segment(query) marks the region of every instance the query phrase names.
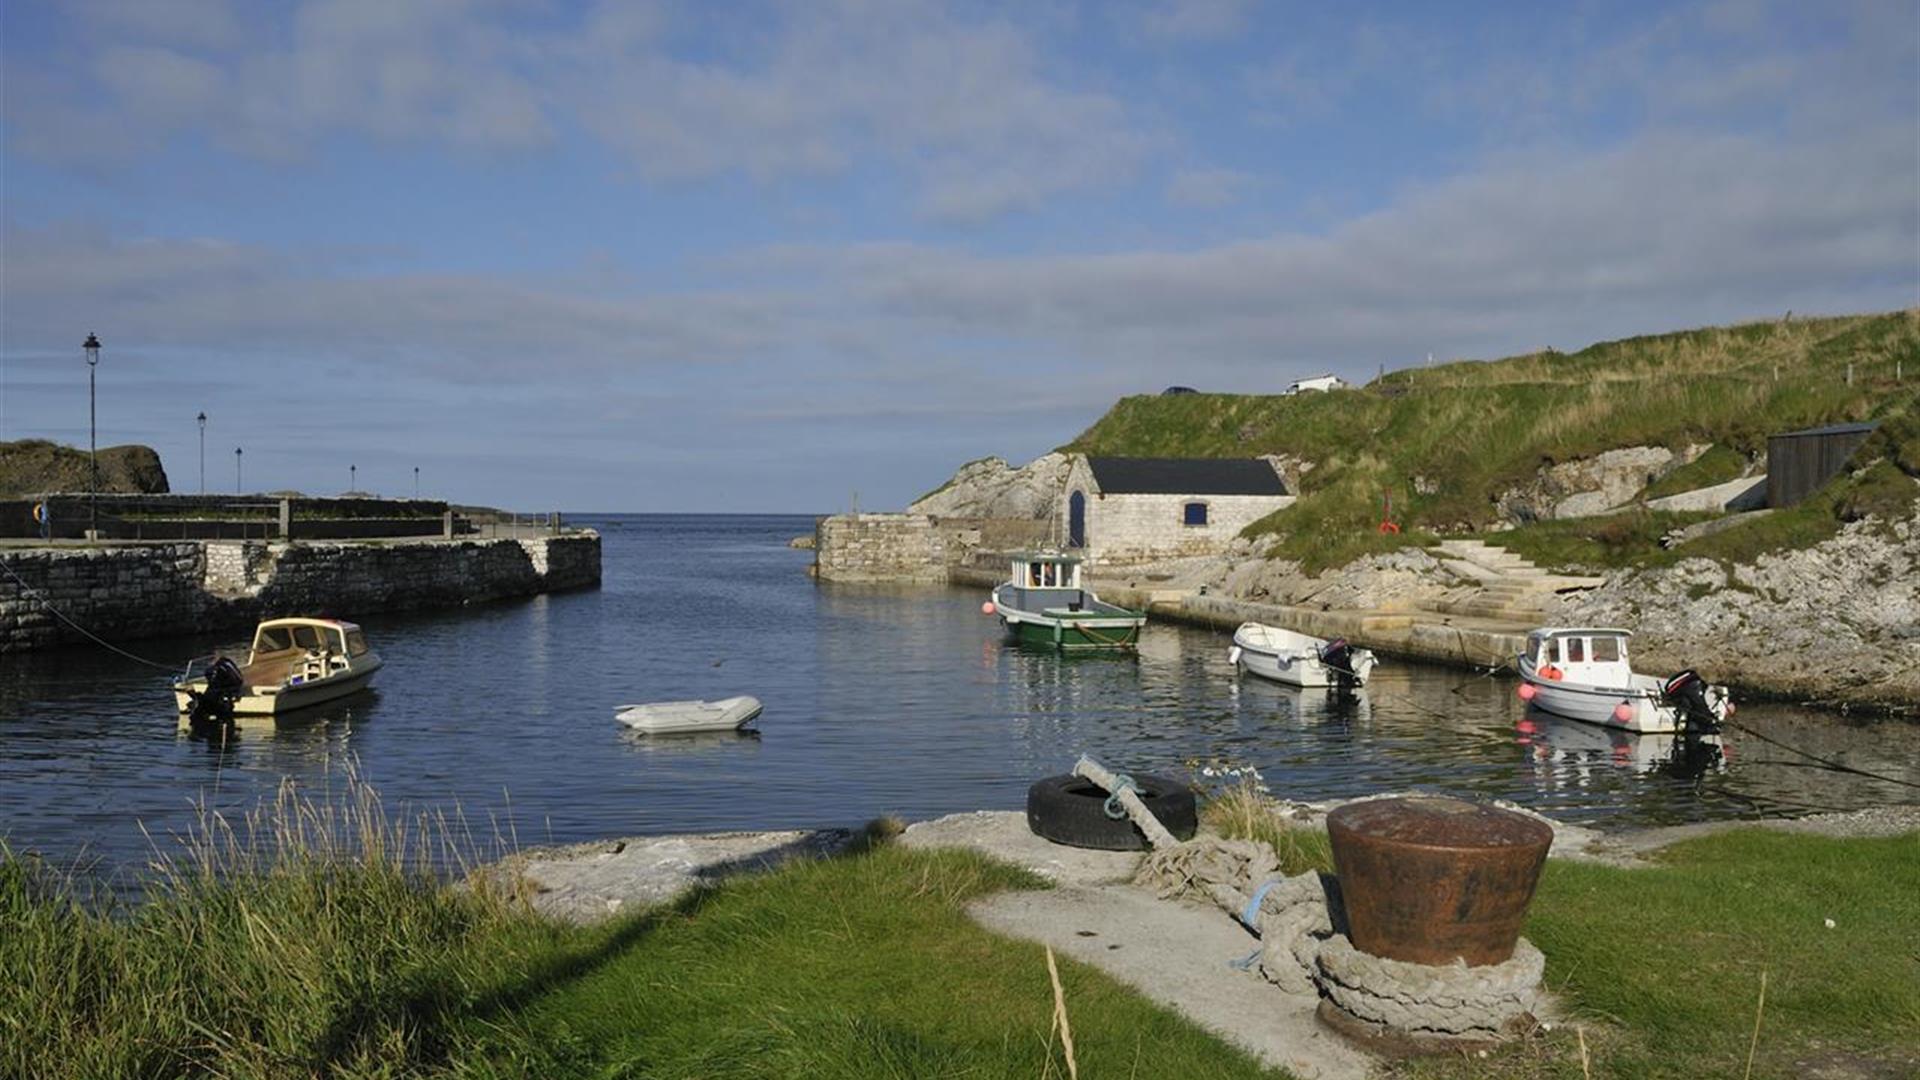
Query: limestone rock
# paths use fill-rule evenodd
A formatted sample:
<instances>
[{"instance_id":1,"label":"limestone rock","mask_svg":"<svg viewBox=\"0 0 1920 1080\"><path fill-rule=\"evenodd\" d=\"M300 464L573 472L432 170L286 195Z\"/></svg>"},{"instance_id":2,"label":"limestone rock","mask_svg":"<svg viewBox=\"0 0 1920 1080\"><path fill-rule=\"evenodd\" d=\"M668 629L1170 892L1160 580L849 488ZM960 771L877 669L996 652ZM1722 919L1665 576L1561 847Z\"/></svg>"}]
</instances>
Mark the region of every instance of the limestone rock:
<instances>
[{"instance_id":1,"label":"limestone rock","mask_svg":"<svg viewBox=\"0 0 1920 1080\"><path fill-rule=\"evenodd\" d=\"M909 506L909 512L949 517L1000 518L1037 520L1055 517L1071 464L1071 456L1057 452L1044 455L1017 469L1000 457L989 457L964 464L945 486L919 499Z\"/></svg>"},{"instance_id":2,"label":"limestone rock","mask_svg":"<svg viewBox=\"0 0 1920 1080\"><path fill-rule=\"evenodd\" d=\"M1521 522L1594 516L1628 504L1654 480L1705 452L1703 447L1690 447L1680 455L1664 447L1637 446L1607 451L1593 457L1564 462L1542 468L1533 481L1505 492L1496 500L1501 513L1510 520Z\"/></svg>"},{"instance_id":3,"label":"limestone rock","mask_svg":"<svg viewBox=\"0 0 1920 1080\"><path fill-rule=\"evenodd\" d=\"M1619 625L1635 628L1635 666L1656 672L1695 666L1710 678L1732 680L1776 694L1910 707L1920 699L1920 515L1890 524L1874 519L1848 524L1837 535L1809 549L1764 555L1750 565L1725 566L1707 559L1687 559L1673 566L1615 574L1604 587L1560 600L1549 616L1564 624Z\"/></svg>"}]
</instances>

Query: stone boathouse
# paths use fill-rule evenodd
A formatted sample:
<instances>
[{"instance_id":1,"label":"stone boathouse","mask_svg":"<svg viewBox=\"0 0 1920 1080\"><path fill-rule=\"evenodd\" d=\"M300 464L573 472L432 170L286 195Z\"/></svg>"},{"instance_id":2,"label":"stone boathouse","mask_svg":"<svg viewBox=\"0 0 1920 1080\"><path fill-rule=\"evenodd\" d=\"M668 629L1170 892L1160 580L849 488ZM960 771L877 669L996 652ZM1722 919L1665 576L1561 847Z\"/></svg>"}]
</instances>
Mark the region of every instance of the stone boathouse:
<instances>
[{"instance_id":1,"label":"stone boathouse","mask_svg":"<svg viewBox=\"0 0 1920 1080\"><path fill-rule=\"evenodd\" d=\"M1259 459L1189 459L1076 456L1071 467L1060 504L1059 533L1068 548L1082 550L1090 562L1101 565L1119 565L1222 553L1245 526L1295 501L1272 462Z\"/></svg>"}]
</instances>

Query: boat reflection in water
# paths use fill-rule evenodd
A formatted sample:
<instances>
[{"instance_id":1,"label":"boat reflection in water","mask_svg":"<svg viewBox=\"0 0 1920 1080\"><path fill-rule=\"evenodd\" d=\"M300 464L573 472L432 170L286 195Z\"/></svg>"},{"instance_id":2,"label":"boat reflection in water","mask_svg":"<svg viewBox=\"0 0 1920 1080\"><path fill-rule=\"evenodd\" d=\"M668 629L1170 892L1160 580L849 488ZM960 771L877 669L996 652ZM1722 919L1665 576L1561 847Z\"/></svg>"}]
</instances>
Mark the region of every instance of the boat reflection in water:
<instances>
[{"instance_id":1,"label":"boat reflection in water","mask_svg":"<svg viewBox=\"0 0 1920 1080\"><path fill-rule=\"evenodd\" d=\"M750 728L736 730L684 733L666 738L631 729L620 732L621 743L634 751L664 757L700 757L703 753L757 751L762 737L760 731Z\"/></svg>"},{"instance_id":2,"label":"boat reflection in water","mask_svg":"<svg viewBox=\"0 0 1920 1080\"><path fill-rule=\"evenodd\" d=\"M1537 775L1562 783L1584 785L1597 773L1624 769L1636 774L1657 774L1689 781L1727 770L1727 757L1719 735L1691 736L1668 733L1638 733L1570 720L1530 708L1515 725L1517 743L1528 750Z\"/></svg>"},{"instance_id":3,"label":"boat reflection in water","mask_svg":"<svg viewBox=\"0 0 1920 1080\"><path fill-rule=\"evenodd\" d=\"M179 741L203 744L210 753L232 753L244 748L264 766L294 771L298 766L325 759L340 752L359 729L367 725L380 703L380 691L365 687L349 696L278 715L236 715L231 721L194 724L183 721L176 727Z\"/></svg>"},{"instance_id":4,"label":"boat reflection in water","mask_svg":"<svg viewBox=\"0 0 1920 1080\"><path fill-rule=\"evenodd\" d=\"M1249 677L1233 680L1228 691L1244 715L1252 716L1267 712L1275 722L1294 728L1366 725L1372 720L1372 704L1365 689L1330 687L1295 687L1265 679Z\"/></svg>"}]
</instances>

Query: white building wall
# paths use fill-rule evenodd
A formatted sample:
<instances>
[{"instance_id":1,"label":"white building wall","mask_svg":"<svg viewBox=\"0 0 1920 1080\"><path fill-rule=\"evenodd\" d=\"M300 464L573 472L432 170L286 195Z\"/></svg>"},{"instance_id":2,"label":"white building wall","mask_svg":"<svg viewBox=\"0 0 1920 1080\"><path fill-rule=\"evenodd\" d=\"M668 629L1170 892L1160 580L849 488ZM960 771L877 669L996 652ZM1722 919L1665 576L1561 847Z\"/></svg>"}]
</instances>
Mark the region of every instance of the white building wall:
<instances>
[{"instance_id":1,"label":"white building wall","mask_svg":"<svg viewBox=\"0 0 1920 1080\"><path fill-rule=\"evenodd\" d=\"M1222 553L1247 525L1294 502L1294 496L1149 494L1101 495L1084 458L1078 458L1070 471L1060 512L1059 536L1067 538L1072 492L1086 492L1086 556L1093 565L1116 565ZM1201 501L1208 506L1208 523L1203 526L1184 525L1186 504Z\"/></svg>"}]
</instances>

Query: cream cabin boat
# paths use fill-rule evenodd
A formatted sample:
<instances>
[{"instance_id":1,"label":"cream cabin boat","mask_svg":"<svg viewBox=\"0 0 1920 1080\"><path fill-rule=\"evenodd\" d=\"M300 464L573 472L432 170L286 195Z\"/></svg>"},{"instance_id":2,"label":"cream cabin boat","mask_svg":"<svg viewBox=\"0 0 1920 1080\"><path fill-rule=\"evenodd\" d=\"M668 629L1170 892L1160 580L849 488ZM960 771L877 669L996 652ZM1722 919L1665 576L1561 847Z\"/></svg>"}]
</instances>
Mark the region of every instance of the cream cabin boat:
<instances>
[{"instance_id":1,"label":"cream cabin boat","mask_svg":"<svg viewBox=\"0 0 1920 1080\"><path fill-rule=\"evenodd\" d=\"M369 649L362 629L354 623L322 618L279 618L259 623L245 663L217 659L210 663L195 662L172 688L184 723L201 707L201 719L217 717L224 711L219 700L230 698L232 716L275 716L344 697L367 687L382 663L378 655Z\"/></svg>"},{"instance_id":2,"label":"cream cabin boat","mask_svg":"<svg viewBox=\"0 0 1920 1080\"><path fill-rule=\"evenodd\" d=\"M1691 668L1666 679L1631 671L1626 644L1633 632L1615 628L1542 628L1529 634L1525 650L1516 661L1523 682L1518 695L1534 707L1551 714L1640 733L1717 732L1719 724L1735 711L1724 686L1710 686Z\"/></svg>"}]
</instances>

